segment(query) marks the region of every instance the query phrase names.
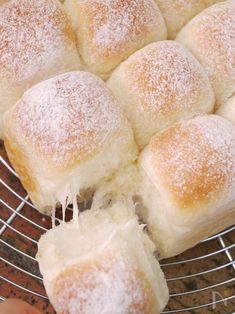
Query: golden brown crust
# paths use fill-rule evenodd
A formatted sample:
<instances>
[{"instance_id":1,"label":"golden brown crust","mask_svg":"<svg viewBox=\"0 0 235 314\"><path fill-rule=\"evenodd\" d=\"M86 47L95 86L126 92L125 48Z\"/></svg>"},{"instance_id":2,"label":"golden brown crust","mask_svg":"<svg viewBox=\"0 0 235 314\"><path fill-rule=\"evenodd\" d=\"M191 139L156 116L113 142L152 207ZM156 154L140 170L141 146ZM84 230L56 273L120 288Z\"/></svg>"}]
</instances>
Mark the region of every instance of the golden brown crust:
<instances>
[{"instance_id":1,"label":"golden brown crust","mask_svg":"<svg viewBox=\"0 0 235 314\"><path fill-rule=\"evenodd\" d=\"M192 110L196 111L200 103L200 98L211 93L211 88L208 80L202 68L190 53L184 48L176 42L172 41L163 41L151 44L144 48L128 59L129 63L126 70L127 82L129 82L129 87L132 91L137 93L142 113L150 113L150 118L164 116L168 115L171 116L183 110Z\"/></svg>"},{"instance_id":2,"label":"golden brown crust","mask_svg":"<svg viewBox=\"0 0 235 314\"><path fill-rule=\"evenodd\" d=\"M90 158L99 152L103 145L107 145L120 132L121 128L127 126L127 122L120 108L115 99L104 83L98 77L86 72L70 72L58 76L46 81L40 83L26 92L18 103L12 108L11 115L15 123L15 127L19 129L26 143L38 153L40 157L55 169L62 171L67 171L82 162Z\"/></svg>"},{"instance_id":3,"label":"golden brown crust","mask_svg":"<svg viewBox=\"0 0 235 314\"><path fill-rule=\"evenodd\" d=\"M97 307L101 305L110 306L110 310L116 306L120 306L119 310L123 308L123 313L150 314L154 307L154 297L152 289L143 272L127 265L122 260L118 260L112 256L106 255L100 259L87 262L80 263L76 266L72 266L57 277L54 282L54 293L53 297L56 302L55 307L59 313L87 313L92 311L92 305L95 313L100 313ZM111 304L116 301L115 296L123 303ZM117 296L115 293L117 290Z\"/></svg>"},{"instance_id":4,"label":"golden brown crust","mask_svg":"<svg viewBox=\"0 0 235 314\"><path fill-rule=\"evenodd\" d=\"M8 157L16 172L17 172L24 187L29 193L35 193L37 190L37 185L33 177L32 178L32 173L28 166L28 163L27 158L18 144L9 134L5 134L4 142Z\"/></svg>"},{"instance_id":5,"label":"golden brown crust","mask_svg":"<svg viewBox=\"0 0 235 314\"><path fill-rule=\"evenodd\" d=\"M218 72L230 76L233 72L234 59L233 48L232 48L235 32L235 22L233 17L232 19L233 14L235 11L235 5L231 5L231 7L228 3L224 2L219 4L208 9L190 22L189 29L191 25L193 31L192 36L196 36L202 54L205 55L206 59L211 57L212 59L210 64L208 61L202 63L204 67L208 70L209 75L215 75L217 70Z\"/></svg>"},{"instance_id":6,"label":"golden brown crust","mask_svg":"<svg viewBox=\"0 0 235 314\"><path fill-rule=\"evenodd\" d=\"M228 124L226 131L226 122L219 126L221 120L215 118L210 121L202 120L200 123L200 119L194 122L192 121L177 124L168 129L151 140L150 147L153 166L153 170L157 176L161 178L163 184L172 197L174 204L176 204L182 209L196 209L219 198L224 192L230 188L234 181L235 171L235 162L234 143L235 129L233 130L232 125ZM231 132L231 137L227 136L226 132Z\"/></svg>"},{"instance_id":7,"label":"golden brown crust","mask_svg":"<svg viewBox=\"0 0 235 314\"><path fill-rule=\"evenodd\" d=\"M75 4L71 4L71 11L77 10L77 32L79 48L80 53L85 64L91 71L96 72L107 78L111 70L132 53L147 44L154 41L166 38L166 27L160 11L156 4L153 0L114 0L110 1L98 0L76 0Z\"/></svg>"},{"instance_id":8,"label":"golden brown crust","mask_svg":"<svg viewBox=\"0 0 235 314\"><path fill-rule=\"evenodd\" d=\"M217 107L226 102L235 92L235 51L234 47L235 37L235 2L229 0L214 5L206 9L195 17L181 30L176 39L188 48L200 62L207 73L215 92L217 100Z\"/></svg>"},{"instance_id":9,"label":"golden brown crust","mask_svg":"<svg viewBox=\"0 0 235 314\"><path fill-rule=\"evenodd\" d=\"M148 33L148 27L143 23L141 23L140 19L141 13L145 12L144 1L140 2L133 18L133 22L132 27L128 27L126 34L121 38L123 39L116 42L115 48L111 45L106 45L104 50L103 44L98 42L96 44L93 39L96 37L97 29L100 29L105 26L109 17L107 8L107 4L95 1L92 7L90 4L83 1L79 2L78 0L78 9L86 15L88 32L90 38L93 44L94 54L97 48L97 52L102 51L102 58L107 59L116 55L123 51L127 44L129 44L129 39L135 37L133 38L138 38L139 36L143 36ZM117 17L118 16L123 14L127 8L127 6L131 7L134 0L121 0L119 1L114 1L110 3L110 4ZM96 17L99 16L99 19Z\"/></svg>"},{"instance_id":10,"label":"golden brown crust","mask_svg":"<svg viewBox=\"0 0 235 314\"><path fill-rule=\"evenodd\" d=\"M14 0L0 8L0 26L1 30L0 35L0 78L9 80L13 84L17 85L35 78L39 71L43 71L44 63L47 63L47 60L51 60L51 64L47 65L47 70L54 64L55 69L59 61L55 58L62 58L60 54L64 54L66 49L74 56L76 52L76 38L71 23L62 6L58 1L52 0L34 0L30 1L24 0ZM54 60L52 59L53 53L54 49Z\"/></svg>"}]
</instances>

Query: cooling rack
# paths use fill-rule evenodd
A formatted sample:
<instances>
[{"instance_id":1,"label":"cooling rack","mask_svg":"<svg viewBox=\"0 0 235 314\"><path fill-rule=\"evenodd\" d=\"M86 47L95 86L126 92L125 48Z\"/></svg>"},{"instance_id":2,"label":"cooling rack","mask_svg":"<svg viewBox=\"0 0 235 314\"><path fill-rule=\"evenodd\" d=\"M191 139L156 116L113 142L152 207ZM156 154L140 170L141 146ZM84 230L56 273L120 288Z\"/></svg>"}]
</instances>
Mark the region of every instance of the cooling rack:
<instances>
[{"instance_id":1,"label":"cooling rack","mask_svg":"<svg viewBox=\"0 0 235 314\"><path fill-rule=\"evenodd\" d=\"M51 219L38 213L21 185L16 174L9 164L2 142L0 144L0 177L1 183L0 194L0 273L1 277L0 288L0 300L10 297L19 297L38 307L43 313L54 314L45 292L35 256L37 249L37 243L41 234L51 227ZM230 314L235 313L235 226L234 226L204 241L194 248L174 258L160 262L167 279L170 292L170 301L163 313L207 313Z\"/></svg>"}]
</instances>

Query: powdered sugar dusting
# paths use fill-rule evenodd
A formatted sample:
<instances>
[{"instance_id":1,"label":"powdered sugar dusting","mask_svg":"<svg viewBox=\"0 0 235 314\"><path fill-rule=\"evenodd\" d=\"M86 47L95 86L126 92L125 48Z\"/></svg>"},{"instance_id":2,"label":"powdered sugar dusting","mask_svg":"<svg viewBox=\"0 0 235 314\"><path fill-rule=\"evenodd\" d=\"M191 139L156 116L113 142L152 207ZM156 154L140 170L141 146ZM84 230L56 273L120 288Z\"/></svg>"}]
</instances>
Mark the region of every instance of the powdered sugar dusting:
<instances>
[{"instance_id":1,"label":"powdered sugar dusting","mask_svg":"<svg viewBox=\"0 0 235 314\"><path fill-rule=\"evenodd\" d=\"M76 48L75 41L69 20L60 3L54 0L12 0L7 4L0 7L0 76L4 79L8 79L12 84L16 84L34 79L35 75L48 69L58 66L58 57L61 62L65 51L72 53L72 56L76 55Z\"/></svg>"},{"instance_id":2,"label":"powdered sugar dusting","mask_svg":"<svg viewBox=\"0 0 235 314\"><path fill-rule=\"evenodd\" d=\"M153 118L157 115L162 115L184 109L189 109L196 105L201 96L211 94L211 89L207 78L198 62L182 47L178 43L171 41L164 41L149 45L136 53L128 59L129 65L127 71L128 80L130 89L132 89L134 94L138 95L138 106L141 114L146 114Z\"/></svg>"},{"instance_id":3,"label":"powdered sugar dusting","mask_svg":"<svg viewBox=\"0 0 235 314\"><path fill-rule=\"evenodd\" d=\"M182 122L161 133L153 139L150 145L152 152L152 161L156 172L160 174L167 187L176 197L183 209L184 208L199 204L203 201L215 200L217 197L221 199L221 195L223 195L223 199L228 203L234 200L235 194L235 128L233 124L218 116L203 116L187 121Z\"/></svg>"},{"instance_id":4,"label":"powdered sugar dusting","mask_svg":"<svg viewBox=\"0 0 235 314\"><path fill-rule=\"evenodd\" d=\"M228 75L233 79L235 79L235 68L234 64L235 60L235 1L226 1L213 6L204 11L196 17L186 26L185 31L193 30L199 44L200 50L199 59L211 77L212 77L218 73L224 73Z\"/></svg>"},{"instance_id":5,"label":"powdered sugar dusting","mask_svg":"<svg viewBox=\"0 0 235 314\"><path fill-rule=\"evenodd\" d=\"M151 309L151 289L143 273L131 267L127 263L124 258L115 253L115 259L111 256L106 255L102 258L98 260L94 260L75 266L61 274L54 282L54 296L56 299L54 306L59 313L66 313L75 314L79 313L94 314L106 313L107 314L145 314L150 313Z\"/></svg>"},{"instance_id":6,"label":"powdered sugar dusting","mask_svg":"<svg viewBox=\"0 0 235 314\"><path fill-rule=\"evenodd\" d=\"M129 45L133 45L139 38L144 38L152 28L165 27L163 19L159 10L153 0L79 0L82 9L87 10L86 14L91 16L90 32L92 45L91 46L91 56L95 46L97 51L97 53L103 57L111 54L115 55L126 50Z\"/></svg>"},{"instance_id":7,"label":"powdered sugar dusting","mask_svg":"<svg viewBox=\"0 0 235 314\"><path fill-rule=\"evenodd\" d=\"M125 120L119 107L111 93L102 81L97 77L89 73L83 72L70 72L40 83L25 93L22 98L13 109L13 114L18 124L19 131L27 142L43 155L43 159L47 159L51 163L58 166L64 166L88 158L89 154L100 148L103 143L110 140L114 133L120 130L121 125Z\"/></svg>"}]
</instances>

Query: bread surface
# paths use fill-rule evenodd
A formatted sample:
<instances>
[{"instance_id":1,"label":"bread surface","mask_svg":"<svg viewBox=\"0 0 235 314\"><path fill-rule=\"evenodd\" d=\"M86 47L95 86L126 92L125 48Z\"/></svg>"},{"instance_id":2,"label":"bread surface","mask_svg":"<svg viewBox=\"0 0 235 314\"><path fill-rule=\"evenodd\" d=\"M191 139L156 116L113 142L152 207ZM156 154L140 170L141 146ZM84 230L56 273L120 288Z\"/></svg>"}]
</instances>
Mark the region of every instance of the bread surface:
<instances>
[{"instance_id":1,"label":"bread surface","mask_svg":"<svg viewBox=\"0 0 235 314\"><path fill-rule=\"evenodd\" d=\"M181 30L176 39L192 52L202 65L206 71L213 87L216 97L216 107L218 107L228 101L228 100L235 92L235 17L235 0L229 0L214 5L203 11L194 18Z\"/></svg>"},{"instance_id":2,"label":"bread surface","mask_svg":"<svg viewBox=\"0 0 235 314\"><path fill-rule=\"evenodd\" d=\"M159 250L163 258L176 255L193 246L200 241L234 224L235 218L235 126L230 122L216 115L205 115L176 124L153 137L150 143L141 154L139 164L143 171L143 196L146 206L142 214L143 219L147 224Z\"/></svg>"},{"instance_id":3,"label":"bread surface","mask_svg":"<svg viewBox=\"0 0 235 314\"><path fill-rule=\"evenodd\" d=\"M39 210L49 207L67 195L71 201L72 196L79 191L99 184L100 180L104 180L124 165L136 159L137 151L133 138L132 131L117 101L101 79L90 73L78 71L63 74L42 82L27 91L19 101L5 115L5 145L12 164L19 174L22 181L32 200Z\"/></svg>"},{"instance_id":4,"label":"bread surface","mask_svg":"<svg viewBox=\"0 0 235 314\"><path fill-rule=\"evenodd\" d=\"M156 0L157 3L164 17L167 26L168 34L168 39L174 39L179 31L195 16L202 11L208 7L214 4L223 1L221 0L166 0Z\"/></svg>"},{"instance_id":5,"label":"bread surface","mask_svg":"<svg viewBox=\"0 0 235 314\"><path fill-rule=\"evenodd\" d=\"M80 62L76 47L76 38L69 18L60 2L56 0L13 0L0 7L0 44L1 42L0 51L0 137L2 138L3 134L2 123L2 116L22 95L26 90L39 81L44 80L52 76L63 72L80 69Z\"/></svg>"},{"instance_id":6,"label":"bread surface","mask_svg":"<svg viewBox=\"0 0 235 314\"><path fill-rule=\"evenodd\" d=\"M231 121L234 123L235 123L235 95L229 99L225 104L221 106L217 112L217 114L218 114Z\"/></svg>"},{"instance_id":7,"label":"bread surface","mask_svg":"<svg viewBox=\"0 0 235 314\"><path fill-rule=\"evenodd\" d=\"M131 56L118 67L112 74L107 83L110 88L120 101L128 118L131 123L138 145L142 148L149 143L152 136L157 132L169 126L178 120L194 116L200 113L208 113L213 111L215 98L208 77L199 63L185 48L176 42L172 41L160 41L162 42L153 43L143 48Z\"/></svg>"},{"instance_id":8,"label":"bread surface","mask_svg":"<svg viewBox=\"0 0 235 314\"><path fill-rule=\"evenodd\" d=\"M77 228L72 223L64 224L46 233L39 241L39 250L37 256L47 292L58 314L63 313L77 314L100 313L127 314L131 313L146 314L156 314L162 311L168 299L168 291L164 277L159 265L153 255L154 245L143 232L132 212L126 209L120 204L116 204L107 210L89 211L80 214Z\"/></svg>"},{"instance_id":9,"label":"bread surface","mask_svg":"<svg viewBox=\"0 0 235 314\"><path fill-rule=\"evenodd\" d=\"M90 0L86 1L80 0L66 0L65 3L67 10L72 18L73 24L76 30L79 51L85 66L88 70L95 73L105 79L106 79L114 68L122 61L134 52L151 42L166 39L167 33L165 23L160 11L154 0Z\"/></svg>"}]
</instances>

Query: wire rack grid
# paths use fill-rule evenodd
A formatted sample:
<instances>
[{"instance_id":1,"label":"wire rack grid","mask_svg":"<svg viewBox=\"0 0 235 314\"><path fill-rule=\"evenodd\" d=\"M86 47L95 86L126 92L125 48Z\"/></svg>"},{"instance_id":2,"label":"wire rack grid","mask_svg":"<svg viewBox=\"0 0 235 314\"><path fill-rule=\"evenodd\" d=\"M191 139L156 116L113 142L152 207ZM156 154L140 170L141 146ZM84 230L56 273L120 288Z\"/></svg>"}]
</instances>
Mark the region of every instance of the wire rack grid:
<instances>
[{"instance_id":1,"label":"wire rack grid","mask_svg":"<svg viewBox=\"0 0 235 314\"><path fill-rule=\"evenodd\" d=\"M51 226L50 218L38 213L20 184L17 175L11 167L1 142L0 170L1 193L0 202L0 296L0 300L10 297L19 297L35 305L45 313L50 314L54 313L46 295L43 285L42 280L35 257L39 237ZM204 241L194 248L174 258L162 261L161 265L167 279L170 292L170 301L163 313L207 313L230 314L235 313L235 226L234 226Z\"/></svg>"}]
</instances>

